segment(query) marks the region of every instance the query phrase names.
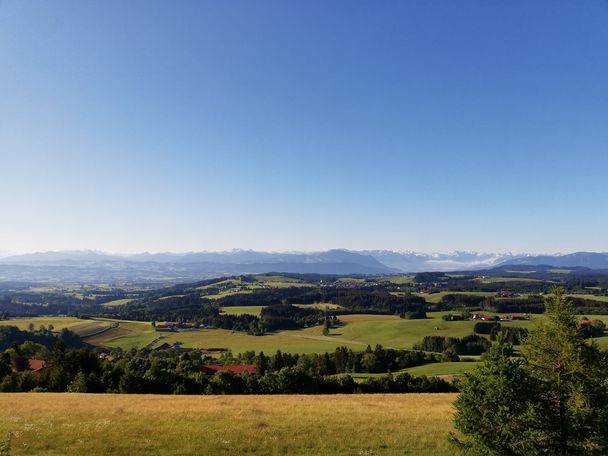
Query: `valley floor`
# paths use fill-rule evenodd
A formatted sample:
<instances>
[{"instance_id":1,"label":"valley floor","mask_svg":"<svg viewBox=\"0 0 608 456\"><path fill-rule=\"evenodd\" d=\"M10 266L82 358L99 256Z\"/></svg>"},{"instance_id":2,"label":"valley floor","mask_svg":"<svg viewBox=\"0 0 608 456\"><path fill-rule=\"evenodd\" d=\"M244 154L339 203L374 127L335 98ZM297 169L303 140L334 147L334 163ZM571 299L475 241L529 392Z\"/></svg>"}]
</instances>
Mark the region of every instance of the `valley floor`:
<instances>
[{"instance_id":1,"label":"valley floor","mask_svg":"<svg viewBox=\"0 0 608 456\"><path fill-rule=\"evenodd\" d=\"M12 433L12 455L166 455L403 455L447 456L454 453L445 439L452 428L452 404L455 394L350 395L320 396L291 395L269 396L176 396L57 394L48 393L1 393L0 398L0 442L8 432Z\"/></svg>"}]
</instances>

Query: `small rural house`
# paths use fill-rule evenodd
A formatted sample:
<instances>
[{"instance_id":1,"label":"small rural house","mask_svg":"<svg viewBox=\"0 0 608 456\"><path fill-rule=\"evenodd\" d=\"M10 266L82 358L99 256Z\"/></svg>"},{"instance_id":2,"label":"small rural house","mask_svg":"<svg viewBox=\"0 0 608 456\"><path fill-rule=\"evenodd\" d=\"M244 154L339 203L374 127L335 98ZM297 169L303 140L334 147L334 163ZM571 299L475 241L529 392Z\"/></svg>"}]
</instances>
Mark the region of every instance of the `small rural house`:
<instances>
[{"instance_id":1,"label":"small rural house","mask_svg":"<svg viewBox=\"0 0 608 456\"><path fill-rule=\"evenodd\" d=\"M201 370L204 374L208 376L212 376L219 372L224 371L229 371L237 375L247 372L251 374L255 373L256 369L256 365L202 365Z\"/></svg>"}]
</instances>

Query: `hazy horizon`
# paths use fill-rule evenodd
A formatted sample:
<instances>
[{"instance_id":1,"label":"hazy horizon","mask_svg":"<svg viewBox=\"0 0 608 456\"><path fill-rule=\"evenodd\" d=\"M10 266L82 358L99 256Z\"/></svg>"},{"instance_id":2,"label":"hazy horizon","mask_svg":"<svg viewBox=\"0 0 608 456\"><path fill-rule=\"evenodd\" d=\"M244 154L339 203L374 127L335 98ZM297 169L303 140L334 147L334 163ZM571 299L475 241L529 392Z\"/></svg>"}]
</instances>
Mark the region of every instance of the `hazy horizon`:
<instances>
[{"instance_id":1,"label":"hazy horizon","mask_svg":"<svg viewBox=\"0 0 608 456\"><path fill-rule=\"evenodd\" d=\"M177 7L171 2L26 2L0 1L0 87L4 88L0 111L0 196L0 250L20 252L95 249L112 252L220 251L239 246L261 251L317 251L340 247L355 250L526 252L608 251L608 213L604 212L608 163L608 4L602 0L587 1L437 2L224 2L184 1Z\"/></svg>"},{"instance_id":2,"label":"hazy horizon","mask_svg":"<svg viewBox=\"0 0 608 456\"><path fill-rule=\"evenodd\" d=\"M280 254L310 254L331 251L370 252L389 252L401 254L424 255L454 255L459 254L484 255L510 255L514 256L523 255L531 255L540 256L544 255L553 256L561 256L570 254L587 252L592 253L608 253L608 251L596 250L563 251L545 252L517 251L483 251L456 249L441 251L423 251L407 249L381 249L377 248L361 249L352 249L341 247L336 247L325 249L297 250L265 250L235 247L235 248L220 250L196 250L174 251L165 250L161 251L148 250L138 251L110 251L89 248L83 249L40 250L20 251L0 250L0 258L11 256L35 254L58 253L88 253L121 256L132 256L149 254L152 255L160 255L164 254L171 255L205 254L227 254L241 252L250 252Z\"/></svg>"}]
</instances>

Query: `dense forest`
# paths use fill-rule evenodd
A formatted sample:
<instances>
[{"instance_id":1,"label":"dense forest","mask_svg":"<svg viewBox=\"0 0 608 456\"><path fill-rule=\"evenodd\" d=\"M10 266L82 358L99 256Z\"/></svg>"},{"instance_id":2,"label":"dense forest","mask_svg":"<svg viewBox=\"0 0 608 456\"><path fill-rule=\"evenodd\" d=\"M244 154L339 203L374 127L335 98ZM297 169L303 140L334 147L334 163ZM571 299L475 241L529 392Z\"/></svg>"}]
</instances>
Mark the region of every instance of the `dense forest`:
<instances>
[{"instance_id":1,"label":"dense forest","mask_svg":"<svg viewBox=\"0 0 608 456\"><path fill-rule=\"evenodd\" d=\"M292 355L279 352L270 356L248 352L235 357L227 353L218 360L197 351L163 350L115 350L109 355L83 345L75 335L63 331L57 336L45 329L21 331L13 327L5 327L0 333L0 340L5 348L0 354L0 392L48 391L64 392L163 394L325 394L429 392L456 391L455 386L440 379L411 376L405 373L391 374L356 383L348 372L386 372L438 361L435 356L421 352L368 347L364 352L355 352L344 347L337 348L334 353L306 355ZM247 364L254 367L253 371L236 374L226 369L210 377L204 374L203 366L218 363L225 365ZM32 372L30 362L34 358L42 368Z\"/></svg>"}]
</instances>

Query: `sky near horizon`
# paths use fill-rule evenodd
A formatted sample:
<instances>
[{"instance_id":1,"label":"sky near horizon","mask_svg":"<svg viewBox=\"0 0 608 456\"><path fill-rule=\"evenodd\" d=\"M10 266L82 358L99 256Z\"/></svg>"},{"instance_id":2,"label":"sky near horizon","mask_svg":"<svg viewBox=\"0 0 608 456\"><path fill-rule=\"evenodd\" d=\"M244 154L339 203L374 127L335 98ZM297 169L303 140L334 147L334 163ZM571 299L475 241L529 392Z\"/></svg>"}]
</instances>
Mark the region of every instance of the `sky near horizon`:
<instances>
[{"instance_id":1,"label":"sky near horizon","mask_svg":"<svg viewBox=\"0 0 608 456\"><path fill-rule=\"evenodd\" d=\"M84 1L0 0L0 250L17 252L70 249L96 249L114 252L223 250L242 247L260 250L387 249L435 252L459 250L531 252L608 251L608 1L576 0L290 1Z\"/></svg>"}]
</instances>

